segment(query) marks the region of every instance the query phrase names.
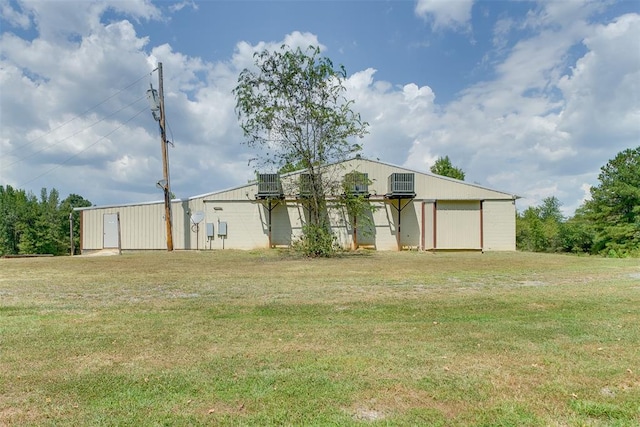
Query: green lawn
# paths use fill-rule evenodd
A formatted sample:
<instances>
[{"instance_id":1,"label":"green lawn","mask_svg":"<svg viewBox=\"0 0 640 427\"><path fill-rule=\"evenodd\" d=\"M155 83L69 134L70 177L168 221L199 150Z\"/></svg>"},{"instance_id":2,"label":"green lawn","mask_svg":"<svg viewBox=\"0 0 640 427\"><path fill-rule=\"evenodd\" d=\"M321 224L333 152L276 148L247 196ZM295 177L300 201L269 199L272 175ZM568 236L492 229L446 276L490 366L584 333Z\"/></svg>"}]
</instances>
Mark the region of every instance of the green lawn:
<instances>
[{"instance_id":1,"label":"green lawn","mask_svg":"<svg viewBox=\"0 0 640 427\"><path fill-rule=\"evenodd\" d=\"M134 253L108 257L0 259L0 425L335 425L636 426L640 424L640 260L518 253L388 253L360 252L333 259L306 260L275 251L242 251Z\"/></svg>"}]
</instances>

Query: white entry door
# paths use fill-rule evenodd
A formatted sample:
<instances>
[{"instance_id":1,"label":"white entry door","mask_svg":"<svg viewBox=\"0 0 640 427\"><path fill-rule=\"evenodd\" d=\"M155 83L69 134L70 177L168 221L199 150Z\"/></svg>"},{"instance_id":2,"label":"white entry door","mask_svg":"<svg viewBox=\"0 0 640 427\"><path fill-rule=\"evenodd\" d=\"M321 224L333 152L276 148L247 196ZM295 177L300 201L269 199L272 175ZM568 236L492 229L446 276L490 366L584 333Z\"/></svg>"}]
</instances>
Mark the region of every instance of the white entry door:
<instances>
[{"instance_id":1,"label":"white entry door","mask_svg":"<svg viewBox=\"0 0 640 427\"><path fill-rule=\"evenodd\" d=\"M114 214L104 214L103 221L103 248L118 248L118 213Z\"/></svg>"}]
</instances>

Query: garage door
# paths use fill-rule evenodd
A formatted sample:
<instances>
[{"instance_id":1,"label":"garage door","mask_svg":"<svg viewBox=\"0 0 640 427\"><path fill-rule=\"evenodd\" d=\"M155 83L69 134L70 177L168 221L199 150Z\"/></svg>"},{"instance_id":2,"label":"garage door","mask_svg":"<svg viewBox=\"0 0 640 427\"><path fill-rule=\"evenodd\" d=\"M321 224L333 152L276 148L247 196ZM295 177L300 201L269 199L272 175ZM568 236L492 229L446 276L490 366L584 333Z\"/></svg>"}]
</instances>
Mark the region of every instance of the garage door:
<instances>
[{"instance_id":1,"label":"garage door","mask_svg":"<svg viewBox=\"0 0 640 427\"><path fill-rule=\"evenodd\" d=\"M481 226L480 201L438 201L436 212L436 249L481 249Z\"/></svg>"}]
</instances>

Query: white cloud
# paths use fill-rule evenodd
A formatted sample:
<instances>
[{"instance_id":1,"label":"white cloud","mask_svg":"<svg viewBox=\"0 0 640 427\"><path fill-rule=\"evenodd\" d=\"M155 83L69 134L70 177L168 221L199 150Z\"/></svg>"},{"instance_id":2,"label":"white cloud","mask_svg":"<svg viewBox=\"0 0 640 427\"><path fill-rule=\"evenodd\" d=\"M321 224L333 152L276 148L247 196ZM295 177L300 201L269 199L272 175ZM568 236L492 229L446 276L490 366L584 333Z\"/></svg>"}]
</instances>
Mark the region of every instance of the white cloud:
<instances>
[{"instance_id":1,"label":"white cloud","mask_svg":"<svg viewBox=\"0 0 640 427\"><path fill-rule=\"evenodd\" d=\"M405 154L411 149L413 140L428 129L430 122L430 118L434 113L434 94L430 87L426 86L420 87L412 83L403 86L395 87L387 82L374 80L375 70L370 68L364 71L358 72L349 77L345 83L349 97L355 100L354 109L360 112L362 119L369 123L369 133L364 139L365 154L373 158L378 158L386 161L400 163L404 160Z\"/></svg>"},{"instance_id":2,"label":"white cloud","mask_svg":"<svg viewBox=\"0 0 640 427\"><path fill-rule=\"evenodd\" d=\"M326 51L326 46L322 45L318 40L317 35L308 32L304 32L294 31L284 37L283 43L289 47L293 49L300 48L304 50L309 46L318 46L321 51ZM272 44L266 47L270 50L278 48L283 44L281 43Z\"/></svg>"},{"instance_id":3,"label":"white cloud","mask_svg":"<svg viewBox=\"0 0 640 427\"><path fill-rule=\"evenodd\" d=\"M535 28L543 28L556 26L567 27L574 23L584 21L598 11L607 7L606 3L598 0L573 0L569 1L563 0L538 0L538 6L537 10L532 10L528 13L524 24L528 27Z\"/></svg>"},{"instance_id":4,"label":"white cloud","mask_svg":"<svg viewBox=\"0 0 640 427\"><path fill-rule=\"evenodd\" d=\"M310 46L316 46L320 48L321 52L325 52L327 48L319 42L317 35L307 32L295 31L286 35L282 41L275 41L265 42L263 41L253 45L245 41L237 42L231 62L238 71L246 68L250 68L254 66L254 59L253 54L267 50L271 51L278 50L284 45L292 49L300 48L304 51Z\"/></svg>"},{"instance_id":5,"label":"white cloud","mask_svg":"<svg viewBox=\"0 0 640 427\"><path fill-rule=\"evenodd\" d=\"M142 19L147 20L160 19L162 13L148 0L130 0L126 1L112 0L98 2L80 1L51 1L21 0L18 4L18 9L14 9L7 2L3 2L2 7L3 12L7 12L11 22L16 24L23 28L27 27L32 20L38 31L40 39L58 43L75 43L81 38L102 26L100 19L105 11L111 10L137 20Z\"/></svg>"},{"instance_id":6,"label":"white cloud","mask_svg":"<svg viewBox=\"0 0 640 427\"><path fill-rule=\"evenodd\" d=\"M587 183L582 183L582 185L580 185L580 188L583 192L583 196L580 201L580 205L586 201L591 200L591 191L592 185L591 185Z\"/></svg>"},{"instance_id":7,"label":"white cloud","mask_svg":"<svg viewBox=\"0 0 640 427\"><path fill-rule=\"evenodd\" d=\"M172 4L172 5L168 7L171 12L175 12L180 11L186 7L190 7L194 10L198 10L199 9L197 3L191 0L185 0L183 1L178 3Z\"/></svg>"},{"instance_id":8,"label":"white cloud","mask_svg":"<svg viewBox=\"0 0 640 427\"><path fill-rule=\"evenodd\" d=\"M560 127L581 139L592 148L614 144L611 148L618 151L631 146L640 138L639 126L640 120L640 41L640 14L625 15L606 25L595 26L591 34L584 39L584 44L588 49L588 53L579 59L569 74L563 76L557 84L567 102L561 118Z\"/></svg>"},{"instance_id":9,"label":"white cloud","mask_svg":"<svg viewBox=\"0 0 640 427\"><path fill-rule=\"evenodd\" d=\"M15 9L11 3L7 0L2 0L0 3L0 13L4 19L8 21L12 25L19 28L24 29L28 29L31 25L31 18L28 12L23 11Z\"/></svg>"},{"instance_id":10,"label":"white cloud","mask_svg":"<svg viewBox=\"0 0 640 427\"><path fill-rule=\"evenodd\" d=\"M466 30L470 28L471 12L474 0L418 0L415 9L415 14L432 23L433 30L437 30L450 28L455 29L462 29Z\"/></svg>"}]
</instances>

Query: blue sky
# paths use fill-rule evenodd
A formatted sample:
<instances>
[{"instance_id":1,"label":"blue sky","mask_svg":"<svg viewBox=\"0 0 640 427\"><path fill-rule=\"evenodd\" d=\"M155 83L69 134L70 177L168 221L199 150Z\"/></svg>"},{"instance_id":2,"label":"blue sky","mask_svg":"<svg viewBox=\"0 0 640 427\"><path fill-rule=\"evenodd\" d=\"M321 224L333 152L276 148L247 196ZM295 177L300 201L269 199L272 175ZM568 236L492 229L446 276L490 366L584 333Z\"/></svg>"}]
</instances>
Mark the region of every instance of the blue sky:
<instances>
[{"instance_id":1,"label":"blue sky","mask_svg":"<svg viewBox=\"0 0 640 427\"><path fill-rule=\"evenodd\" d=\"M161 175L159 135L142 98L150 83L157 87L157 75L151 72L159 61L163 62L168 119L175 146L170 150L173 193L182 198L240 185L254 173L246 161L254 155L242 142L231 92L242 69L251 65L254 52L287 44L297 46L319 45L332 62L346 66L348 95L355 100L355 107L370 124L370 133L362 140L365 156L427 172L437 157L446 155L466 172L468 181L520 195L519 210L550 196L559 197L568 216L588 197L589 186L596 184L599 168L620 151L640 145L640 1L475 1L471 0L365 1L99 1L44 1L0 0L0 183L39 193L41 187L57 188L62 196L77 193L99 205L160 200L155 183Z\"/></svg>"}]
</instances>

